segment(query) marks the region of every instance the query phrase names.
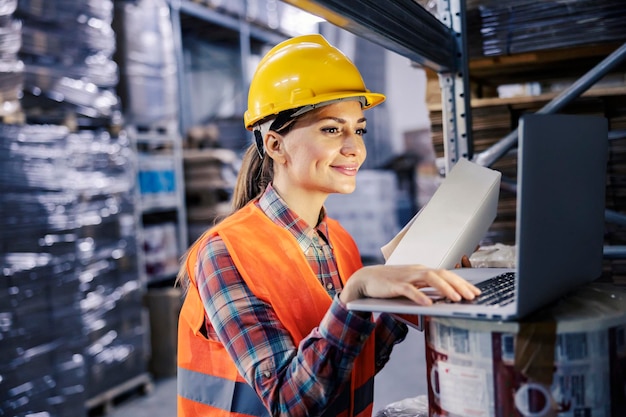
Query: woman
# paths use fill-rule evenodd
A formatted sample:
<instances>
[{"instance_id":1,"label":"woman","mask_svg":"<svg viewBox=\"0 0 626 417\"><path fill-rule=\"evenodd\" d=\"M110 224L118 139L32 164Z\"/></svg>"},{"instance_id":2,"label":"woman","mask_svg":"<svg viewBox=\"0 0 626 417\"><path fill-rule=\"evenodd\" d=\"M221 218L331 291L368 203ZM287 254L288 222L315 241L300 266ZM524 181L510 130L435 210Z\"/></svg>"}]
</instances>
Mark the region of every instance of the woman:
<instances>
[{"instance_id":1,"label":"woman","mask_svg":"<svg viewBox=\"0 0 626 417\"><path fill-rule=\"evenodd\" d=\"M360 297L392 297L403 295L421 304L432 303L418 288L432 285L451 299L473 298L479 290L451 272L418 266L362 266L357 247L347 232L335 221L325 216L324 201L330 193L349 193L354 190L357 171L366 158L364 110L381 103L385 96L367 90L354 63L319 35L306 35L285 41L272 49L261 61L251 83L244 123L254 134L255 141L246 152L233 199L234 212L202 236L189 250L178 278L188 289L180 315L178 355L178 416L212 415L370 416L372 412L373 378L389 358L393 345L403 340L407 332L406 325L383 313L374 321L371 314L346 310L346 303Z\"/></svg>"}]
</instances>

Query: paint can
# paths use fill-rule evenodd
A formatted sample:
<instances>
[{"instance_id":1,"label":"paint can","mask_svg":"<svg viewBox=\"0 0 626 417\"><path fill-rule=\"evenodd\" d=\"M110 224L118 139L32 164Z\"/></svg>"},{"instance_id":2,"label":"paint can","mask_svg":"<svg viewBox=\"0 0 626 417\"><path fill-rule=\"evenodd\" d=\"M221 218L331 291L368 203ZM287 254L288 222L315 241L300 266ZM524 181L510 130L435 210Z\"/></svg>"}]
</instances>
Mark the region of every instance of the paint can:
<instances>
[{"instance_id":1,"label":"paint can","mask_svg":"<svg viewBox=\"0 0 626 417\"><path fill-rule=\"evenodd\" d=\"M590 284L581 288L546 308L520 321L498 322L480 320L427 317L425 327L429 409L429 417L626 417L626 288L607 284Z\"/></svg>"}]
</instances>

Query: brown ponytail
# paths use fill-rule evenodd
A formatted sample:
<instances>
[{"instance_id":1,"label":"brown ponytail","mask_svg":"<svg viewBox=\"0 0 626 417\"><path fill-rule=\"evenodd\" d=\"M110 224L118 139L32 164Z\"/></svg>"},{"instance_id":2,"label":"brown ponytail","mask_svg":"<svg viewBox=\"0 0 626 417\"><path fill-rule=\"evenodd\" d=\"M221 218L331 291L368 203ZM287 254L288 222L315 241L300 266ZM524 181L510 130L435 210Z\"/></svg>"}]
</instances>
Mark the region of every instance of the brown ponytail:
<instances>
[{"instance_id":1,"label":"brown ponytail","mask_svg":"<svg viewBox=\"0 0 626 417\"><path fill-rule=\"evenodd\" d=\"M254 142L247 149L242 159L242 163L234 190L231 203L231 214L242 208L251 201L260 196L273 178L273 160L266 155L261 159Z\"/></svg>"}]
</instances>

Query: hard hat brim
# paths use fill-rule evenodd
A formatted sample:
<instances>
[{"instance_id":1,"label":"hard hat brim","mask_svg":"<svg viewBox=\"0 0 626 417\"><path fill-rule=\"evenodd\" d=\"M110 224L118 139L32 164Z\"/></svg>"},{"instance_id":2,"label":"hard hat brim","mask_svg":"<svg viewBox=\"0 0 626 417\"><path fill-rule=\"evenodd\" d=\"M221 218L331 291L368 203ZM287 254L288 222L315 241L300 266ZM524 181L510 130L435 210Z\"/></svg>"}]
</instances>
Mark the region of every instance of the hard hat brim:
<instances>
[{"instance_id":1,"label":"hard hat brim","mask_svg":"<svg viewBox=\"0 0 626 417\"><path fill-rule=\"evenodd\" d=\"M310 106L319 107L319 106L329 102L336 102L344 99L357 98L361 97L365 99L365 104L362 106L363 110L370 109L384 102L386 98L384 94L369 92L365 92L360 91L352 93L347 92L338 94L338 93L329 94L316 96L316 101L306 100L301 103L294 102L284 106L284 108L277 108L270 114L264 117L249 118L249 114L248 110L244 115L246 129L252 131L255 125L276 116L280 113L287 110L297 109L301 107Z\"/></svg>"}]
</instances>

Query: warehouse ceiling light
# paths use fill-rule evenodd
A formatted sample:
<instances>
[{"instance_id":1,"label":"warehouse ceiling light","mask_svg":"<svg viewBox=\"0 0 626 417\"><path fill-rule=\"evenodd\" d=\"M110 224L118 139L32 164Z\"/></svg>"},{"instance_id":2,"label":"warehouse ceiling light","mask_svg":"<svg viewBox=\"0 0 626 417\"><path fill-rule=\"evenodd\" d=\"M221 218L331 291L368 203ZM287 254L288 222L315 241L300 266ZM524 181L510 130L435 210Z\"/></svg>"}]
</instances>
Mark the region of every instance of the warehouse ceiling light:
<instances>
[{"instance_id":1,"label":"warehouse ceiling light","mask_svg":"<svg viewBox=\"0 0 626 417\"><path fill-rule=\"evenodd\" d=\"M295 7L289 6L284 9L281 18L280 26L283 31L293 36L314 33L319 33L319 23L324 22L325 20L317 16L304 11Z\"/></svg>"}]
</instances>

